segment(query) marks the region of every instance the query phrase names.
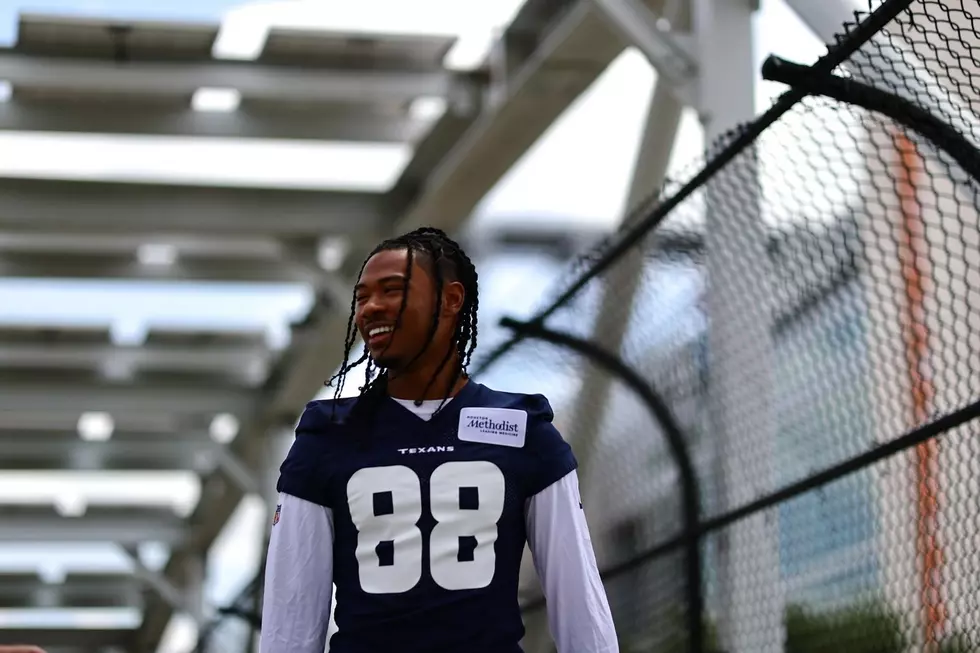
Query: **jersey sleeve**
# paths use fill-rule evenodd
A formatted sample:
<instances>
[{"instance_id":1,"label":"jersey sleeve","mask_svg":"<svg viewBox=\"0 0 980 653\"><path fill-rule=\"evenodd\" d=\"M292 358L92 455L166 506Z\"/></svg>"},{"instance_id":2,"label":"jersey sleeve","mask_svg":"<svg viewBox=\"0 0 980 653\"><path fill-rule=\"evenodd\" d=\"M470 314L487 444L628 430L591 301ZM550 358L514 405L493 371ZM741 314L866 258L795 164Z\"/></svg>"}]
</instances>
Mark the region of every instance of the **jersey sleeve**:
<instances>
[{"instance_id":1,"label":"jersey sleeve","mask_svg":"<svg viewBox=\"0 0 980 653\"><path fill-rule=\"evenodd\" d=\"M533 496L576 469L578 464L571 448L558 431L553 424L554 413L547 399L541 395L529 395L526 400L527 422L526 450L528 458L529 470L527 485L527 497Z\"/></svg>"},{"instance_id":2,"label":"jersey sleeve","mask_svg":"<svg viewBox=\"0 0 980 653\"><path fill-rule=\"evenodd\" d=\"M296 437L280 469L277 491L326 507L330 507L328 486L331 476L331 463L333 458L330 454L330 446L335 426L330 418L331 412L329 405L325 406L320 402L311 402L306 408L296 429Z\"/></svg>"},{"instance_id":3,"label":"jersey sleeve","mask_svg":"<svg viewBox=\"0 0 980 653\"><path fill-rule=\"evenodd\" d=\"M279 498L270 538L266 564L260 640L260 653L323 653L328 632L333 586L333 544L334 534L332 513L329 509L283 492Z\"/></svg>"},{"instance_id":4,"label":"jersey sleeve","mask_svg":"<svg viewBox=\"0 0 980 653\"><path fill-rule=\"evenodd\" d=\"M528 541L535 566L545 594L549 627L559 653L575 653L583 650L592 653L617 653L619 649L613 619L596 561L590 534L581 502L576 473L570 473L531 498L526 515Z\"/></svg>"}]
</instances>

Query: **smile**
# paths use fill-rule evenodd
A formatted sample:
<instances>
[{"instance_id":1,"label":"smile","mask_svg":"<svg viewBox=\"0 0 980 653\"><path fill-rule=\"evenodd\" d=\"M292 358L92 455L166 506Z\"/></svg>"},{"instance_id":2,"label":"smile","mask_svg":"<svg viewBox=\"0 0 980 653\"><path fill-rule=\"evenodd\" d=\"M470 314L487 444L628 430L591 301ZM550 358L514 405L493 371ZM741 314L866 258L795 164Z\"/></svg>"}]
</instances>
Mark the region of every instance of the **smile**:
<instances>
[{"instance_id":1,"label":"smile","mask_svg":"<svg viewBox=\"0 0 980 653\"><path fill-rule=\"evenodd\" d=\"M379 335L385 334L393 332L393 327L387 326L382 327L377 327L373 328L368 331L368 337L373 338Z\"/></svg>"}]
</instances>

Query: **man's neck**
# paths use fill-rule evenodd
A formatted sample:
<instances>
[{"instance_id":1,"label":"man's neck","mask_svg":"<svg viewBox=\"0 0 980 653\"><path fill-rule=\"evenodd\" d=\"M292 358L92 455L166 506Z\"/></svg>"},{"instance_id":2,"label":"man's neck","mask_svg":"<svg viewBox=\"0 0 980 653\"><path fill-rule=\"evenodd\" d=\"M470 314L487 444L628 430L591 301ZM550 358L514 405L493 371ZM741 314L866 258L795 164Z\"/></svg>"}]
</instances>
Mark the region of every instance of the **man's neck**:
<instances>
[{"instance_id":1,"label":"man's neck","mask_svg":"<svg viewBox=\"0 0 980 653\"><path fill-rule=\"evenodd\" d=\"M415 370L409 372L389 374L387 389L389 395L394 398L399 399L419 401L430 400L439 400L455 396L466 384L468 380L465 376L461 376L455 380L452 388L446 388L454 376L456 368L455 361L450 361L431 384L429 383L433 372L432 368Z\"/></svg>"}]
</instances>

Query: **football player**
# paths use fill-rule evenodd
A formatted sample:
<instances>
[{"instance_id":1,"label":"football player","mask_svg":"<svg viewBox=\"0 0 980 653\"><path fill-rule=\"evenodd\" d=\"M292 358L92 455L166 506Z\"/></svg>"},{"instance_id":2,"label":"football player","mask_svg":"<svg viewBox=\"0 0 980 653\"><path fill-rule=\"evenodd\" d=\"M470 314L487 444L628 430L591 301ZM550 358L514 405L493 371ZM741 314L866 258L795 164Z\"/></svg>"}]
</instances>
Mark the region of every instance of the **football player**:
<instances>
[{"instance_id":1,"label":"football player","mask_svg":"<svg viewBox=\"0 0 980 653\"><path fill-rule=\"evenodd\" d=\"M618 644L580 499L574 454L552 424L553 412L545 397L495 391L468 378L467 371L477 340L478 280L474 265L458 244L437 228L423 228L382 243L366 258L354 289L343 364L336 378L336 398L308 403L280 472L279 499L267 556L260 653L324 653L334 587L336 631L330 639L330 653L519 653L524 629L518 601L518 580L524 546L527 541L546 597L550 630L559 653L615 653ZM354 366L367 362L366 381L357 398L339 398L345 376ZM361 356L352 361L351 351L358 333L365 344Z\"/></svg>"}]
</instances>

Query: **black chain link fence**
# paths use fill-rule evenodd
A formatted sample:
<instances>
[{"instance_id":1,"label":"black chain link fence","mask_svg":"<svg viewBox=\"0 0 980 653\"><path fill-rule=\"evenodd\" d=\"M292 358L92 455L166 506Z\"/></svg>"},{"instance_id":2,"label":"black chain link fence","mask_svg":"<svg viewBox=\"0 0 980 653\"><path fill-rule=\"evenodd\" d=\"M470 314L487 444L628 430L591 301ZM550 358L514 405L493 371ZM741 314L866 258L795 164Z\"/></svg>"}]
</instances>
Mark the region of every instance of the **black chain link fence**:
<instances>
[{"instance_id":1,"label":"black chain link fence","mask_svg":"<svg viewBox=\"0 0 980 653\"><path fill-rule=\"evenodd\" d=\"M980 651L980 444L976 419L980 410L980 3L948 0L877 0L858 12L825 57L807 68L770 58L763 75L792 87L766 114L715 142L700 162L631 215L620 232L576 261L531 325L578 337L619 357L653 389L675 419L695 478L698 505L685 504L679 461L659 422L621 378L567 348L518 335L483 358L477 374L487 383L547 394L556 410L556 422L580 457L583 497L624 653L712 652L876 653ZM232 621L256 624L261 575L232 610L205 635L197 651L222 651L217 634ZM550 651L540 590L523 587L528 653ZM693 567L685 551L692 538L701 554Z\"/></svg>"},{"instance_id":2,"label":"black chain link fence","mask_svg":"<svg viewBox=\"0 0 980 653\"><path fill-rule=\"evenodd\" d=\"M827 56L811 68L770 58L763 75L792 87L767 114L722 138L688 177L669 184L606 243L583 256L530 325L577 336L618 356L658 392L680 426L699 486L699 592L692 594L685 545L682 475L661 424L616 376L564 347L519 335L484 360L482 379L511 378L509 368L548 370L521 383L552 396L560 426L580 457L584 499L624 651L766 651L811 652L980 651L980 444L976 419L980 407L980 3L884 0L855 15ZM527 587L528 653L549 650L536 587Z\"/></svg>"}]
</instances>

